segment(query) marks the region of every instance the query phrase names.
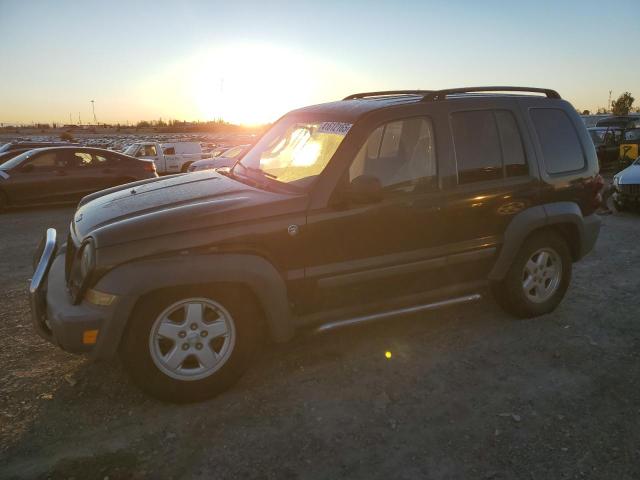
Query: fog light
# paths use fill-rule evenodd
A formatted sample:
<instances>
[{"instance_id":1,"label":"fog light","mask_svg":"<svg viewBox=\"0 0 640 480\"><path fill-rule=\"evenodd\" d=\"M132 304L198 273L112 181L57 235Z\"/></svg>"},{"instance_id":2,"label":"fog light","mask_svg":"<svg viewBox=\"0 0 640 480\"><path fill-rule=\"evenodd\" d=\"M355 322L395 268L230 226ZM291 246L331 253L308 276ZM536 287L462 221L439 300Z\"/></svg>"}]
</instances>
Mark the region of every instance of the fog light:
<instances>
[{"instance_id":1,"label":"fog light","mask_svg":"<svg viewBox=\"0 0 640 480\"><path fill-rule=\"evenodd\" d=\"M101 292L93 289L89 289L85 294L85 299L89 302L101 306L109 306L114 302L117 297L114 295Z\"/></svg>"},{"instance_id":2,"label":"fog light","mask_svg":"<svg viewBox=\"0 0 640 480\"><path fill-rule=\"evenodd\" d=\"M94 344L96 343L99 330L95 329L91 330L85 330L83 333L83 338L82 340L83 344Z\"/></svg>"}]
</instances>

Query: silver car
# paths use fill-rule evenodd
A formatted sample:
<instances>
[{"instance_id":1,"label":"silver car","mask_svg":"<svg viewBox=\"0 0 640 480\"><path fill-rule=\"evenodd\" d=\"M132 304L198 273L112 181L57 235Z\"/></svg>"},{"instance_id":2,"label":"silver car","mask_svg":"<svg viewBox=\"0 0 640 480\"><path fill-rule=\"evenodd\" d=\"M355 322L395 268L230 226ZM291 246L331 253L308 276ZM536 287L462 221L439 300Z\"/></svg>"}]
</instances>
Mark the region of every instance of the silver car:
<instances>
[{"instance_id":1,"label":"silver car","mask_svg":"<svg viewBox=\"0 0 640 480\"><path fill-rule=\"evenodd\" d=\"M640 207L640 156L632 164L615 175L613 179L614 190L613 197L614 204L617 210L623 210L632 206Z\"/></svg>"},{"instance_id":2,"label":"silver car","mask_svg":"<svg viewBox=\"0 0 640 480\"><path fill-rule=\"evenodd\" d=\"M237 161L241 159L251 146L252 145L238 145L240 146L233 147L227 150L219 156L205 159L193 162L189 167L187 172L191 172L210 169L214 169L224 167L233 167Z\"/></svg>"}]
</instances>

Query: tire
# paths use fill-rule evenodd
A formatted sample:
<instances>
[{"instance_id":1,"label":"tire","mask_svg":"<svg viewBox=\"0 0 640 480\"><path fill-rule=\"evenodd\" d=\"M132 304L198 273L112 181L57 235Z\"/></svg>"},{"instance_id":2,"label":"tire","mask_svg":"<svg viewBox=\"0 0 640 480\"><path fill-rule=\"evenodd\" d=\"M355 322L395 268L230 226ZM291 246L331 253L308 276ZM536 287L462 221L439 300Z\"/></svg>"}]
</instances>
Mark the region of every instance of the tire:
<instances>
[{"instance_id":1,"label":"tire","mask_svg":"<svg viewBox=\"0 0 640 480\"><path fill-rule=\"evenodd\" d=\"M247 369L263 337L261 312L253 296L243 288L224 287L198 288L164 290L143 298L131 318L121 346L121 357L131 378L142 390L161 400L177 403L197 402L210 398L230 388Z\"/></svg>"},{"instance_id":2,"label":"tire","mask_svg":"<svg viewBox=\"0 0 640 480\"><path fill-rule=\"evenodd\" d=\"M572 258L567 244L561 236L551 230L534 234L526 239L503 280L492 284L492 291L498 303L508 312L520 318L531 318L552 312L562 300L570 283L572 271ZM553 266L559 270L556 278Z\"/></svg>"},{"instance_id":3,"label":"tire","mask_svg":"<svg viewBox=\"0 0 640 480\"><path fill-rule=\"evenodd\" d=\"M190 165L195 162L186 162L181 168L181 173L187 173L190 166Z\"/></svg>"}]
</instances>

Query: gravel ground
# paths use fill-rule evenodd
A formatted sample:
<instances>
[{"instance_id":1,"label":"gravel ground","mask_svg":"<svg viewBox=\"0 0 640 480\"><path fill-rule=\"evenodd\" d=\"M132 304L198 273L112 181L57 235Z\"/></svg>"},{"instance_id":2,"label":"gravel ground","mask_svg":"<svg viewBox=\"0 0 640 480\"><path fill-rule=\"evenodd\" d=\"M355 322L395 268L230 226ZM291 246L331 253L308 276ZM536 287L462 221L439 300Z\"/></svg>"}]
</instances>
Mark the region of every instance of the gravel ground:
<instances>
[{"instance_id":1,"label":"gravel ground","mask_svg":"<svg viewBox=\"0 0 640 480\"><path fill-rule=\"evenodd\" d=\"M313 337L308 335L283 346L268 346L254 366L232 390L212 400L191 406L166 405L142 395L131 383L117 361L92 365L83 358L67 354L40 340L30 328L25 283L30 274L31 255L45 226L53 225L65 232L72 210L68 208L17 211L0 216L0 289L2 296L0 326L0 478L104 479L133 478L333 478L528 479L585 478L640 479L640 339L639 312L640 216L622 213L606 217L596 250L574 268L574 279L563 303L553 314L530 320L513 320L487 299L476 304Z\"/></svg>"}]
</instances>

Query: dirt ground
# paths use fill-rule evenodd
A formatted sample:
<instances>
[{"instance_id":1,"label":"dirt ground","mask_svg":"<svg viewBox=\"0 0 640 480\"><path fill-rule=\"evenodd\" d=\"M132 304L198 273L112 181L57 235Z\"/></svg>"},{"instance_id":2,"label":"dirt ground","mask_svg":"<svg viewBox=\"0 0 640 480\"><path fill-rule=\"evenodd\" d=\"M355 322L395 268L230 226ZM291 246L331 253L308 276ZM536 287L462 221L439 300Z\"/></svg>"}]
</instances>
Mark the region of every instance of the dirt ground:
<instances>
[{"instance_id":1,"label":"dirt ground","mask_svg":"<svg viewBox=\"0 0 640 480\"><path fill-rule=\"evenodd\" d=\"M0 218L0 478L100 479L141 478L252 478L516 479L539 480L575 478L640 479L640 248L640 217L631 213L607 216L595 251L577 265L567 297L554 314L531 320L513 320L487 299L475 304L317 336L305 336L283 346L268 346L254 366L232 390L212 400L189 406L166 405L143 395L134 387L118 362L90 364L83 358L67 354L40 340L30 326L26 289L33 251L44 228L51 224L64 232L73 210L66 208L9 212Z\"/></svg>"}]
</instances>

